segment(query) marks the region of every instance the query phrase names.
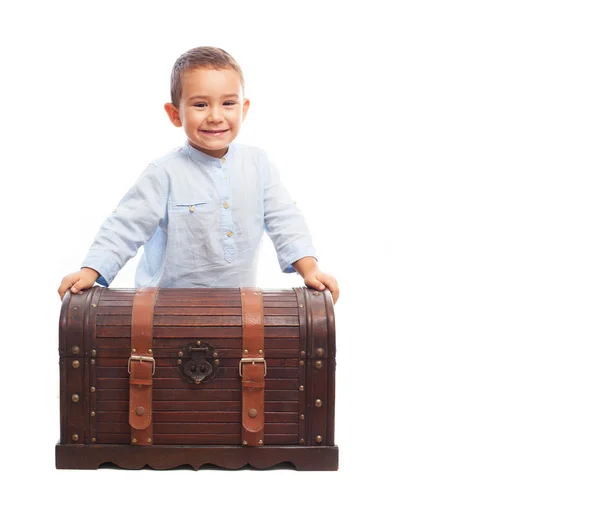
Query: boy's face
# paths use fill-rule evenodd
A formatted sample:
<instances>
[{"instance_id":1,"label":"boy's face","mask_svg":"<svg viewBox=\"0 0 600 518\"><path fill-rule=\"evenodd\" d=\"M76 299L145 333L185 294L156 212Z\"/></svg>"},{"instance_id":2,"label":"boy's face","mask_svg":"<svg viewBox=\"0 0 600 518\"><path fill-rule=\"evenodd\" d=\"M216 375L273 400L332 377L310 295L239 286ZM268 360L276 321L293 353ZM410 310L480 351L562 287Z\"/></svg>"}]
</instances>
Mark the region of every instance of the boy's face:
<instances>
[{"instance_id":1,"label":"boy's face","mask_svg":"<svg viewBox=\"0 0 600 518\"><path fill-rule=\"evenodd\" d=\"M169 102L164 106L171 121L175 126L183 127L191 145L203 152L214 157L220 158L224 156L230 143L237 137L249 106L249 99L244 99L240 78L235 71L228 69L216 70L204 68L186 70L182 76L182 93L178 108Z\"/></svg>"}]
</instances>

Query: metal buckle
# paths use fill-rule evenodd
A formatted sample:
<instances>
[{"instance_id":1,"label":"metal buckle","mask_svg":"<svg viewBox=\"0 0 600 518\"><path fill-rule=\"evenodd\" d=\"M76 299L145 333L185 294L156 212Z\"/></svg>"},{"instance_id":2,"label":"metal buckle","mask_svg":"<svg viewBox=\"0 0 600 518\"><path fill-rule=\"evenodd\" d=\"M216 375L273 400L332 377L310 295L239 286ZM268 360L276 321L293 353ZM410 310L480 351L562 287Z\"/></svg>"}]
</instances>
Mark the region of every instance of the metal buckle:
<instances>
[{"instance_id":1,"label":"metal buckle","mask_svg":"<svg viewBox=\"0 0 600 518\"><path fill-rule=\"evenodd\" d=\"M242 376L242 364L245 363L253 363L251 364L260 363L264 363L264 374L266 377L267 370L267 366L266 362L264 358L241 358L239 364L239 374L241 378Z\"/></svg>"},{"instance_id":2,"label":"metal buckle","mask_svg":"<svg viewBox=\"0 0 600 518\"><path fill-rule=\"evenodd\" d=\"M138 360L141 362L147 361L148 362L152 362L153 366L152 371L152 375L154 375L155 371L156 363L155 365L155 360L153 357L143 356L131 356L128 361L128 372L130 375L130 369L131 361L134 360Z\"/></svg>"}]
</instances>

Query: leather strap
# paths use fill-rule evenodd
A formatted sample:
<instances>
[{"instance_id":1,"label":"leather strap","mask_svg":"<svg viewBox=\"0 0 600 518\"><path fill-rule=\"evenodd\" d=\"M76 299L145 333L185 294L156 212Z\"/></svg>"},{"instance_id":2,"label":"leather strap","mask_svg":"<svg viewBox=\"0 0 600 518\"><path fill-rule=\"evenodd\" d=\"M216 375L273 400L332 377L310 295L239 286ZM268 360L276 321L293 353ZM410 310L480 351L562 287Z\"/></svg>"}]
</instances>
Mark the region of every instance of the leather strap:
<instances>
[{"instance_id":1,"label":"leather strap","mask_svg":"<svg viewBox=\"0 0 600 518\"><path fill-rule=\"evenodd\" d=\"M131 440L132 444L143 446L152 445L153 440L152 435L153 431L152 420L152 379L155 369L155 363L152 350L152 340L154 309L158 288L141 288L136 291L133 302L132 311L131 340L132 354L128 363L128 369L130 376L129 422L131 427Z\"/></svg>"},{"instance_id":2,"label":"leather strap","mask_svg":"<svg viewBox=\"0 0 600 518\"><path fill-rule=\"evenodd\" d=\"M250 446L264 446L264 392L266 368L264 357L264 313L262 292L257 288L241 288L242 314L242 357L239 368L242 379L242 444Z\"/></svg>"}]
</instances>

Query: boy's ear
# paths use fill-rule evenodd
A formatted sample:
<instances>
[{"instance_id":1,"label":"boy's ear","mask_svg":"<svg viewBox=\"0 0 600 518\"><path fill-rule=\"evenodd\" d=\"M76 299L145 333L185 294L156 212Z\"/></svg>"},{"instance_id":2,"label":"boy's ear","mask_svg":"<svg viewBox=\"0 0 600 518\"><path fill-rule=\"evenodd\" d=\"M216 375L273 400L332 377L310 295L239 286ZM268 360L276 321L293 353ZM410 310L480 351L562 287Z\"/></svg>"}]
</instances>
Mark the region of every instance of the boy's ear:
<instances>
[{"instance_id":1,"label":"boy's ear","mask_svg":"<svg viewBox=\"0 0 600 518\"><path fill-rule=\"evenodd\" d=\"M174 126L178 127L182 127L182 122L179 116L179 111L174 104L169 102L164 105L164 108L170 120Z\"/></svg>"},{"instance_id":2,"label":"boy's ear","mask_svg":"<svg viewBox=\"0 0 600 518\"><path fill-rule=\"evenodd\" d=\"M246 117L250 104L250 100L248 99L244 99L243 106L243 110L242 121L244 121Z\"/></svg>"}]
</instances>

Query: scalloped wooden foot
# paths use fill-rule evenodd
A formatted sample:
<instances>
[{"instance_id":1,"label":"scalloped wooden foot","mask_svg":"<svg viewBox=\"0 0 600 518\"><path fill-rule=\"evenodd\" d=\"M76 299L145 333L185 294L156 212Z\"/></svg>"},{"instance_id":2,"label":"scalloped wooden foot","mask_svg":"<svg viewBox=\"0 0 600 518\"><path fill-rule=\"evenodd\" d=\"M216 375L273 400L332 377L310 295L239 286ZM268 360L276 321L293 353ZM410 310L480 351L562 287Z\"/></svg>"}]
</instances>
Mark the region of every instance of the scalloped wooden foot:
<instances>
[{"instance_id":1,"label":"scalloped wooden foot","mask_svg":"<svg viewBox=\"0 0 600 518\"><path fill-rule=\"evenodd\" d=\"M338 469L338 446L268 446L253 448L238 446L155 446L145 447L125 445L66 445L56 444L56 469L98 469L102 463L112 463L124 469L140 469L146 466L155 469L168 469L188 465L196 470L206 464L228 469L238 469L248 465L257 469L268 469L285 462L291 462L298 471L334 471Z\"/></svg>"}]
</instances>

